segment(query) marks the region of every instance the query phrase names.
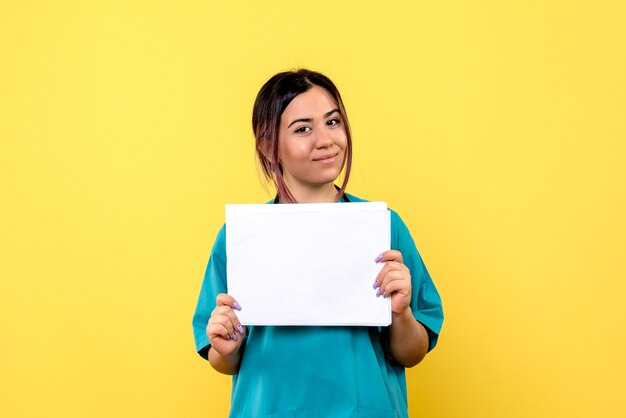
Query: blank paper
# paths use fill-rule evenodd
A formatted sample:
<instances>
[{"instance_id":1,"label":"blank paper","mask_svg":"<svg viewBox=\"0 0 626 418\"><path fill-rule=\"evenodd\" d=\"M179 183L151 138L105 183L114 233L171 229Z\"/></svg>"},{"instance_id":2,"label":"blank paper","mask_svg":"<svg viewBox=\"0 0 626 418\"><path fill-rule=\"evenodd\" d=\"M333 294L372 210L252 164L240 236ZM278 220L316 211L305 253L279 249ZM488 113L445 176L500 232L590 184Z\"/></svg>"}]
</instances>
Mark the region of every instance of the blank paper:
<instances>
[{"instance_id":1,"label":"blank paper","mask_svg":"<svg viewBox=\"0 0 626 418\"><path fill-rule=\"evenodd\" d=\"M236 313L243 325L336 325L388 326L391 322L390 298L377 297L372 285L383 265L375 262L375 257L390 247L390 215L384 202L356 202L350 203L226 205L226 237L228 293L236 299L243 308Z\"/></svg>"}]
</instances>

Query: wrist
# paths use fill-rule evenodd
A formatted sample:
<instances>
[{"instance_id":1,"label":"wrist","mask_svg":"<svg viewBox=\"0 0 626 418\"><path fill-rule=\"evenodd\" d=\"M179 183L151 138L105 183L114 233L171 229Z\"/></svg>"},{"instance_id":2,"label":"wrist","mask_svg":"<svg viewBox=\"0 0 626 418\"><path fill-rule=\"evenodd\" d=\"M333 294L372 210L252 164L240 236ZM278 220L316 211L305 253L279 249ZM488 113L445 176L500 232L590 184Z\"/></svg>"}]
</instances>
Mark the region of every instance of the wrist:
<instances>
[{"instance_id":1,"label":"wrist","mask_svg":"<svg viewBox=\"0 0 626 418\"><path fill-rule=\"evenodd\" d=\"M238 347L232 352L227 354L223 354L219 352L212 347L209 348L208 358L211 365L214 369L221 373L231 375L236 374L238 371L241 357L239 352L240 347Z\"/></svg>"},{"instance_id":2,"label":"wrist","mask_svg":"<svg viewBox=\"0 0 626 418\"><path fill-rule=\"evenodd\" d=\"M405 309L398 313L392 311L392 322L397 320L401 320L412 319L413 315L411 310L409 306L408 305Z\"/></svg>"},{"instance_id":3,"label":"wrist","mask_svg":"<svg viewBox=\"0 0 626 418\"><path fill-rule=\"evenodd\" d=\"M241 347L237 346L232 352L228 353L223 353L213 349L211 350L215 351L215 355L224 362L229 363L237 362L238 361L239 353L239 348Z\"/></svg>"}]
</instances>

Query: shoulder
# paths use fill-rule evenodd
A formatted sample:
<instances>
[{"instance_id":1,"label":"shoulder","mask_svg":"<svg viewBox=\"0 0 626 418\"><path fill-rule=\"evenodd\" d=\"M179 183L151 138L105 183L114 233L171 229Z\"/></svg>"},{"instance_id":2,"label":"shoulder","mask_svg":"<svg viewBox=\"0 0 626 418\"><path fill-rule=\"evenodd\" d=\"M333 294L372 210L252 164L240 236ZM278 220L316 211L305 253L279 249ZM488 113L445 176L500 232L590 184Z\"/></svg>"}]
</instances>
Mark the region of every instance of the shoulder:
<instances>
[{"instance_id":1,"label":"shoulder","mask_svg":"<svg viewBox=\"0 0 626 418\"><path fill-rule=\"evenodd\" d=\"M219 230L215 238L212 249L211 253L212 257L225 258L226 248L226 224L224 223Z\"/></svg>"},{"instance_id":2,"label":"shoulder","mask_svg":"<svg viewBox=\"0 0 626 418\"><path fill-rule=\"evenodd\" d=\"M223 223L216 236L215 243L217 244L219 243L220 245L224 243L225 243L226 229L226 223Z\"/></svg>"},{"instance_id":3,"label":"shoulder","mask_svg":"<svg viewBox=\"0 0 626 418\"><path fill-rule=\"evenodd\" d=\"M350 202L369 202L369 200L363 199L359 197L353 195L346 192L345 194L348 198Z\"/></svg>"}]
</instances>

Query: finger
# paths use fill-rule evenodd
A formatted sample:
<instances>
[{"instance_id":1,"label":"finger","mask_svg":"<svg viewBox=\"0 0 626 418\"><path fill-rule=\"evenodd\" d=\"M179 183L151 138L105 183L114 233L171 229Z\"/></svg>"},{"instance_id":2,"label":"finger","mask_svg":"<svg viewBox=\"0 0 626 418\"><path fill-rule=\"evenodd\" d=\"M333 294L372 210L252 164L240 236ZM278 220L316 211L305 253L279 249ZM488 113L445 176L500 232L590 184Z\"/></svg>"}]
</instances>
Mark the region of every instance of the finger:
<instances>
[{"instance_id":1,"label":"finger","mask_svg":"<svg viewBox=\"0 0 626 418\"><path fill-rule=\"evenodd\" d=\"M230 306L223 305L215 308L213 312L216 315L222 315L227 317L230 321L233 329L235 329L242 335L244 334L244 330L243 326L235 313Z\"/></svg>"},{"instance_id":2,"label":"finger","mask_svg":"<svg viewBox=\"0 0 626 418\"><path fill-rule=\"evenodd\" d=\"M377 292L377 297L384 294L387 295L391 293L388 289L390 283L394 281L400 281L408 283L410 286L410 278L407 278L407 274L405 272L401 271L394 270L387 273L384 278Z\"/></svg>"},{"instance_id":3,"label":"finger","mask_svg":"<svg viewBox=\"0 0 626 418\"><path fill-rule=\"evenodd\" d=\"M396 250L387 250L379 255L375 258L375 262L379 263L381 262L394 261L398 262L403 263L403 258L401 252Z\"/></svg>"},{"instance_id":4,"label":"finger","mask_svg":"<svg viewBox=\"0 0 626 418\"><path fill-rule=\"evenodd\" d=\"M209 324L218 324L223 326L231 336L234 331L234 327L229 317L228 316L219 314L219 315L212 316L209 321Z\"/></svg>"},{"instance_id":5,"label":"finger","mask_svg":"<svg viewBox=\"0 0 626 418\"><path fill-rule=\"evenodd\" d=\"M219 322L227 329L228 333L228 339L232 339L237 342L239 338L239 334L237 334L238 329L237 325L242 325L238 324L237 320L235 324L228 315L223 315L219 317Z\"/></svg>"},{"instance_id":6,"label":"finger","mask_svg":"<svg viewBox=\"0 0 626 418\"><path fill-rule=\"evenodd\" d=\"M210 323L207 327L207 336L209 340L213 340L218 337L223 339L230 340L231 336L227 328L223 324L219 323Z\"/></svg>"},{"instance_id":7,"label":"finger","mask_svg":"<svg viewBox=\"0 0 626 418\"><path fill-rule=\"evenodd\" d=\"M410 295L411 289L410 282L405 282L401 280L391 281L385 288L381 296L385 297L389 297L396 293L407 295Z\"/></svg>"},{"instance_id":8,"label":"finger","mask_svg":"<svg viewBox=\"0 0 626 418\"><path fill-rule=\"evenodd\" d=\"M221 293L216 297L216 302L217 306L222 306L224 305L232 307L232 308L237 310L241 310L241 307L237 301L231 296L227 294Z\"/></svg>"},{"instance_id":9,"label":"finger","mask_svg":"<svg viewBox=\"0 0 626 418\"><path fill-rule=\"evenodd\" d=\"M378 287L382 282L385 275L390 271L395 270L399 270L408 269L404 264L394 261L388 261L383 267L377 276L375 281L373 285L374 288Z\"/></svg>"}]
</instances>

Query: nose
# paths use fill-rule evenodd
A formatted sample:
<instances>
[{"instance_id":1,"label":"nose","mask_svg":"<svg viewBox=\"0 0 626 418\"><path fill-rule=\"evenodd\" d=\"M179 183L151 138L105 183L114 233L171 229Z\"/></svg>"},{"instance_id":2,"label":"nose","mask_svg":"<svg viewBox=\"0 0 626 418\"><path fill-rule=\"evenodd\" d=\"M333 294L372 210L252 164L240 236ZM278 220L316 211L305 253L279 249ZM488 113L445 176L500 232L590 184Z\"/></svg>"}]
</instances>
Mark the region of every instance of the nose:
<instances>
[{"instance_id":1,"label":"nose","mask_svg":"<svg viewBox=\"0 0 626 418\"><path fill-rule=\"evenodd\" d=\"M333 145L334 141L332 137L332 134L325 129L322 129L317 131L316 144L316 148L320 149L327 148Z\"/></svg>"}]
</instances>

